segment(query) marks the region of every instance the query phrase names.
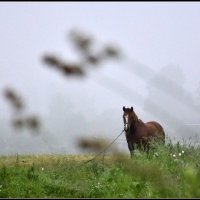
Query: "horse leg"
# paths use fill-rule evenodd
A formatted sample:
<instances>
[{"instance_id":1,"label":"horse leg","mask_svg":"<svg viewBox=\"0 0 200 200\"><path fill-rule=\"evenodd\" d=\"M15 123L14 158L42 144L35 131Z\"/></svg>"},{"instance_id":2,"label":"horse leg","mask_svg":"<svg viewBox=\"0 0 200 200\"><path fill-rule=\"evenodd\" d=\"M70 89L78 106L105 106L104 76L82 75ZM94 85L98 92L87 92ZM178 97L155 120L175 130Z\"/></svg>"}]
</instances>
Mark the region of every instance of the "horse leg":
<instances>
[{"instance_id":1,"label":"horse leg","mask_svg":"<svg viewBox=\"0 0 200 200\"><path fill-rule=\"evenodd\" d=\"M141 151L142 149L145 153L146 151L147 157L149 157L150 149L150 145L149 141L141 141L140 145L141 147Z\"/></svg>"},{"instance_id":2,"label":"horse leg","mask_svg":"<svg viewBox=\"0 0 200 200\"><path fill-rule=\"evenodd\" d=\"M147 143L148 144L144 144L144 151L148 153L149 153L150 147L151 146Z\"/></svg>"},{"instance_id":3,"label":"horse leg","mask_svg":"<svg viewBox=\"0 0 200 200\"><path fill-rule=\"evenodd\" d=\"M128 143L128 147L130 152L130 158L132 158L134 154L134 148L132 144Z\"/></svg>"},{"instance_id":4,"label":"horse leg","mask_svg":"<svg viewBox=\"0 0 200 200\"><path fill-rule=\"evenodd\" d=\"M147 158L150 158L150 145L151 144L147 143L145 149L146 154L147 152Z\"/></svg>"}]
</instances>

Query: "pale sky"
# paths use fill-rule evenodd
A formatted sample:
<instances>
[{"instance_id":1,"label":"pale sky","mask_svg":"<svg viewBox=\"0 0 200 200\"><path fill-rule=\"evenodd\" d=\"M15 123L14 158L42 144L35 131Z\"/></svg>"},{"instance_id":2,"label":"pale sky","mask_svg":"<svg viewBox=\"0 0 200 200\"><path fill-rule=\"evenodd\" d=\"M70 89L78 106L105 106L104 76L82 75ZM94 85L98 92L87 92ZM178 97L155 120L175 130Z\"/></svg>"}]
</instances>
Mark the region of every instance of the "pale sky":
<instances>
[{"instance_id":1,"label":"pale sky","mask_svg":"<svg viewBox=\"0 0 200 200\"><path fill-rule=\"evenodd\" d=\"M180 68L184 78L183 86L192 93L196 92L200 82L199 74L200 70L200 2L194 2L16 2L0 2L0 88L1 92L6 86L13 86L26 100L28 111L39 114L44 120L45 126L52 134L52 142L58 141L54 147L57 152L62 147L68 152L68 138L81 134L93 134L99 136L108 136L112 139L123 129L122 112L122 106L133 106L140 117L146 121L153 117L165 124L165 122L153 113L149 114L144 109L143 104L148 95L147 81L146 77L139 77L127 70L127 66L131 67L132 63L140 63L153 70L155 74L165 67L171 65ZM76 53L67 36L73 28L77 28L93 36L97 41L97 45L102 46L108 43L114 43L118 45L126 56L127 60L117 61L111 61L97 69L88 69L88 79L80 80L65 77L53 70L48 69L41 60L42 56L46 53L54 53L66 59L76 60ZM34 144L32 139L23 132L20 137L7 128L11 114L9 106L1 96L0 101L0 118L6 131L1 132L3 140L0 142L6 147L0 153L15 153L20 146L19 152L40 152L44 151L36 148L37 138ZM114 79L122 84L119 88L121 96L113 91L110 83L105 89L105 77ZM129 99L123 94L123 86L140 94L140 98L136 93L131 94ZM82 123L81 130L75 129L78 123ZM180 74L174 74L175 79L180 77ZM67 127L63 126L67 123Z\"/></svg>"}]
</instances>

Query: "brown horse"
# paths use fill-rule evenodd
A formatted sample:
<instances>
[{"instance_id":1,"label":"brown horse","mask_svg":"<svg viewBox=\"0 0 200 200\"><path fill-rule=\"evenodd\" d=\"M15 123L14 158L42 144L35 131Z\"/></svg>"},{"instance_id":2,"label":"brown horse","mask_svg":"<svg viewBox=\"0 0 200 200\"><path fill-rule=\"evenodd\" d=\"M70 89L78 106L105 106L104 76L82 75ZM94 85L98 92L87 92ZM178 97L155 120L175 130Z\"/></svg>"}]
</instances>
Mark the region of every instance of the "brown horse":
<instances>
[{"instance_id":1,"label":"brown horse","mask_svg":"<svg viewBox=\"0 0 200 200\"><path fill-rule=\"evenodd\" d=\"M148 152L150 147L150 143L153 139L157 141L161 141L164 145L165 141L165 134L164 130L160 124L154 121L152 121L145 123L140 119L138 118L133 109L133 107L129 108L125 108L125 106L123 106L123 110L124 112L123 116L124 124L124 129L129 150L131 155L132 155L135 148Z\"/></svg>"}]
</instances>

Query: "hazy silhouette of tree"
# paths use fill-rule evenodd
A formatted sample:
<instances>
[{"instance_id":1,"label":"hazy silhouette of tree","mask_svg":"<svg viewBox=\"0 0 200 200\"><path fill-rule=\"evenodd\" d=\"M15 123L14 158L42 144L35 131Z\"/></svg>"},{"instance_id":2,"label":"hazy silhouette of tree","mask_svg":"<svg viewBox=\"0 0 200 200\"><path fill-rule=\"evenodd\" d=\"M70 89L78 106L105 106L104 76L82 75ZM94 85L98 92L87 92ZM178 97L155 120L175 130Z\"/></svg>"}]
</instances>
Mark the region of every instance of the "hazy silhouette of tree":
<instances>
[{"instance_id":1,"label":"hazy silhouette of tree","mask_svg":"<svg viewBox=\"0 0 200 200\"><path fill-rule=\"evenodd\" d=\"M198 109L198 112L200 112L200 81L199 84L196 90L196 101L195 101L197 109Z\"/></svg>"},{"instance_id":2,"label":"hazy silhouette of tree","mask_svg":"<svg viewBox=\"0 0 200 200\"><path fill-rule=\"evenodd\" d=\"M196 110L194 111L195 106L194 101L195 97L190 95L189 97L184 87L185 78L183 73L180 67L172 66L166 66L159 71L153 78L148 81L148 87L149 92L148 96L145 101L144 106L144 110L147 111L156 113L157 111L159 119L163 119L163 123L165 123L169 130L173 133L175 137L185 136L189 136L188 134L194 135L196 132L193 126L189 126L188 124L195 123L200 116ZM155 107L150 102L155 102L158 106L164 108L166 112L169 116L159 111L155 110ZM169 92L172 95L168 95Z\"/></svg>"}]
</instances>

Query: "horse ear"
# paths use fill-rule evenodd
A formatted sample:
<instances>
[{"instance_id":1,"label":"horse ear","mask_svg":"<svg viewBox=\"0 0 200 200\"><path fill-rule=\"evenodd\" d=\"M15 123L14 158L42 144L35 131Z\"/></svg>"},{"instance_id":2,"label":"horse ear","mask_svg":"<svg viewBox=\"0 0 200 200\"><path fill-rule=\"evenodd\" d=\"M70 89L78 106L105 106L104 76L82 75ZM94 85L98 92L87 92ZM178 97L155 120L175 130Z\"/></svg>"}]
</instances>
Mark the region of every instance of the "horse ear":
<instances>
[{"instance_id":1,"label":"horse ear","mask_svg":"<svg viewBox=\"0 0 200 200\"><path fill-rule=\"evenodd\" d=\"M123 111L125 111L125 106L123 106Z\"/></svg>"},{"instance_id":2,"label":"horse ear","mask_svg":"<svg viewBox=\"0 0 200 200\"><path fill-rule=\"evenodd\" d=\"M131 107L131 111L133 111L133 107Z\"/></svg>"}]
</instances>

